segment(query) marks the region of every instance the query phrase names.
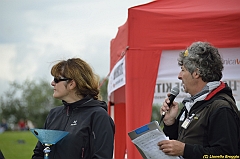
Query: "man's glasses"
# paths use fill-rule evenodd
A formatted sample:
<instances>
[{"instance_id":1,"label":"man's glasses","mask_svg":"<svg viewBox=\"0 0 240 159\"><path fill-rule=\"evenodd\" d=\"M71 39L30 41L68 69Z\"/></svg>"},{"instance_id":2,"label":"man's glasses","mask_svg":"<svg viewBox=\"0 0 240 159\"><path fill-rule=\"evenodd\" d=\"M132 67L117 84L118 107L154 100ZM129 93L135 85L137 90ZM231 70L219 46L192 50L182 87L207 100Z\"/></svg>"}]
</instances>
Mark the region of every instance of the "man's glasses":
<instances>
[{"instance_id":1,"label":"man's glasses","mask_svg":"<svg viewBox=\"0 0 240 159\"><path fill-rule=\"evenodd\" d=\"M58 82L63 81L71 80L73 79L67 78L60 78L54 77L54 82L56 83L60 83Z\"/></svg>"}]
</instances>

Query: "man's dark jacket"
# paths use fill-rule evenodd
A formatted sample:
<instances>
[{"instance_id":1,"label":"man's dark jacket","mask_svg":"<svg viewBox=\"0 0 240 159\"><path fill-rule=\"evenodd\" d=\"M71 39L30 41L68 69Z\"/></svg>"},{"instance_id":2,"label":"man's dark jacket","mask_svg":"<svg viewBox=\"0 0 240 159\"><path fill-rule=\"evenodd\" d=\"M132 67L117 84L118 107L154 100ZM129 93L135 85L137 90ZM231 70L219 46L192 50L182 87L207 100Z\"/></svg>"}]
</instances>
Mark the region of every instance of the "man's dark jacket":
<instances>
[{"instance_id":1,"label":"man's dark jacket","mask_svg":"<svg viewBox=\"0 0 240 159\"><path fill-rule=\"evenodd\" d=\"M184 153L183 157L186 159L200 159L208 157L208 158L216 156L220 156L219 157L227 155L231 156L240 155L240 124L239 113L235 104L231 89L223 82L218 88L213 91L207 96L205 100L195 103L189 112L182 111L190 116L195 113L195 116L190 124L187 129L181 127L183 121L179 121L179 116L173 125L169 126L164 125L164 131L166 135L170 137L170 139L176 139L180 141L185 143Z\"/></svg>"}]
</instances>

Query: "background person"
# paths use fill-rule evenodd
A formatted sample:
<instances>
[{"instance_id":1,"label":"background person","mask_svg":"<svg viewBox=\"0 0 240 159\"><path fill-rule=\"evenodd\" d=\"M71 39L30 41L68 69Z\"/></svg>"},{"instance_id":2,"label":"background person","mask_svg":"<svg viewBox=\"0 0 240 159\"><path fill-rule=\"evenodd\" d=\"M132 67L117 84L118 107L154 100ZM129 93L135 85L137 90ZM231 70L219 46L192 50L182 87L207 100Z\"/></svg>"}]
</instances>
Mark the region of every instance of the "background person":
<instances>
[{"instance_id":1,"label":"background person","mask_svg":"<svg viewBox=\"0 0 240 159\"><path fill-rule=\"evenodd\" d=\"M159 148L168 155L181 156L186 159L202 159L204 155L240 155L240 121L238 111L233 97L231 88L224 82L220 81L222 77L223 63L217 48L206 42L194 42L186 51L179 54L178 65L182 67L178 77L182 82L183 87L186 93L188 93L192 96L183 100L184 107L178 116L178 103L174 102L170 108L168 105L170 99L166 98L159 112L166 112L164 120L164 131L166 135L170 137L171 140L165 140L158 143Z\"/></svg>"},{"instance_id":2,"label":"background person","mask_svg":"<svg viewBox=\"0 0 240 159\"><path fill-rule=\"evenodd\" d=\"M4 131L8 130L8 125L6 119L3 118L0 125L0 133L4 132Z\"/></svg>"},{"instance_id":3,"label":"background person","mask_svg":"<svg viewBox=\"0 0 240 159\"><path fill-rule=\"evenodd\" d=\"M22 118L21 118L18 123L18 127L20 131L22 131L26 130L26 123L24 119Z\"/></svg>"},{"instance_id":4,"label":"background person","mask_svg":"<svg viewBox=\"0 0 240 159\"><path fill-rule=\"evenodd\" d=\"M100 101L99 88L99 79L93 72L90 66L84 61L79 58L73 58L66 61L61 61L52 67L51 73L54 78L51 84L54 90L53 97L62 100L63 105L52 109L47 117L44 128L47 129L60 130L70 132L67 136L61 140L56 144L51 146L51 150L49 158L54 159L102 159L111 159L113 155L114 135L115 130L114 127L114 122L107 112L107 106L104 101ZM34 149L34 153L31 159L43 159L43 146L39 141Z\"/></svg>"}]
</instances>

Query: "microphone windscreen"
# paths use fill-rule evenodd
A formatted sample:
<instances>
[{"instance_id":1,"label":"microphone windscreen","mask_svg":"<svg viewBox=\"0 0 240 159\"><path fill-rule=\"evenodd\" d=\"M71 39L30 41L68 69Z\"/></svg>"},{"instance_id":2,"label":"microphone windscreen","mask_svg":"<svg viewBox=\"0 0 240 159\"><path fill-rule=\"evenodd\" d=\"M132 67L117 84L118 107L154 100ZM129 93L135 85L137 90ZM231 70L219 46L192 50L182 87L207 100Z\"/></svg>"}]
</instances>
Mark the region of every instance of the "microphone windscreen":
<instances>
[{"instance_id":1,"label":"microphone windscreen","mask_svg":"<svg viewBox=\"0 0 240 159\"><path fill-rule=\"evenodd\" d=\"M171 94L174 94L172 95L177 96L179 93L180 92L178 87L177 86L173 88L172 87Z\"/></svg>"}]
</instances>

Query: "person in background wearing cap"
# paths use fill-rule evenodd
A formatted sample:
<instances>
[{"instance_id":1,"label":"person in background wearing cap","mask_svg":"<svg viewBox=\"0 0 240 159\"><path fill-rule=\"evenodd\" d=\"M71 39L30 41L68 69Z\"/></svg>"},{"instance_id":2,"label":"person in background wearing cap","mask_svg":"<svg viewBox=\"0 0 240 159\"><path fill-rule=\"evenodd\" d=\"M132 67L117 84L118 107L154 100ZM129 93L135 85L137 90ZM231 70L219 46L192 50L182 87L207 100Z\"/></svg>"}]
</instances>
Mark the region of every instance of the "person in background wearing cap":
<instances>
[{"instance_id":1,"label":"person in background wearing cap","mask_svg":"<svg viewBox=\"0 0 240 159\"><path fill-rule=\"evenodd\" d=\"M216 48L207 42L194 42L187 50L179 54L178 65L182 67L178 77L182 82L183 88L185 92L190 94L190 97L185 98L182 102L184 106L182 110L179 113L179 106L177 102L173 102L171 106L168 106L169 100L167 97L160 109L160 113L166 112L165 116L163 120L164 124L164 133L171 139L158 142L159 149L163 151L165 154L173 156L180 156L180 158L189 159L198 159L229 156L234 157L240 157L240 116L233 97L231 88L225 83L221 81L223 68L223 62L217 48Z\"/></svg>"},{"instance_id":2,"label":"person in background wearing cap","mask_svg":"<svg viewBox=\"0 0 240 159\"><path fill-rule=\"evenodd\" d=\"M99 89L99 80L98 76L94 74L92 69L86 62L79 58L71 58L73 59L64 60L59 62L52 67L51 73L54 79L51 83L54 91L53 97L62 100L63 105L52 109L48 115L44 125L44 129L60 130L69 132L69 134L57 143L51 146L51 150L49 154L49 159L112 159L113 155L115 126L112 118L108 115L107 108L107 104L103 101L100 100ZM44 147L39 141L33 151L34 153L31 159L43 159L44 155L43 151Z\"/></svg>"}]
</instances>

